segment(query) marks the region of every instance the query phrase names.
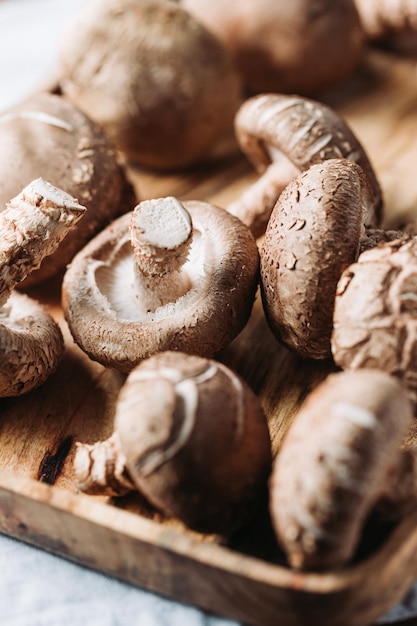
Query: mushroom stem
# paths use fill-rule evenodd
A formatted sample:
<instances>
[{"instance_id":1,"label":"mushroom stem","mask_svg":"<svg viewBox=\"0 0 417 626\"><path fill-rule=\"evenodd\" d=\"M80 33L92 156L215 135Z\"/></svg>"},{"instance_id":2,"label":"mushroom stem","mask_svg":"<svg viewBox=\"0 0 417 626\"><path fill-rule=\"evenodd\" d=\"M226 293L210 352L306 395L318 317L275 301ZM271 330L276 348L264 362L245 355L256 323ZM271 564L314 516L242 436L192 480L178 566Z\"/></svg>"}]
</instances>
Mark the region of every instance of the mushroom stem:
<instances>
[{"instance_id":1,"label":"mushroom stem","mask_svg":"<svg viewBox=\"0 0 417 626\"><path fill-rule=\"evenodd\" d=\"M91 444L77 443L74 461L74 470L78 488L85 493L92 495L122 496L136 488L130 479L125 465L126 461L125 456L121 450L119 437L116 431L108 439Z\"/></svg>"},{"instance_id":2,"label":"mushroom stem","mask_svg":"<svg viewBox=\"0 0 417 626\"><path fill-rule=\"evenodd\" d=\"M38 178L25 187L20 194L7 203L6 208L0 215L0 231L2 235L0 242L0 307L5 304L15 286L26 278L33 270L38 269L44 257L50 255L58 248L59 244L84 214L86 209L77 202L73 197L42 179Z\"/></svg>"},{"instance_id":3,"label":"mushroom stem","mask_svg":"<svg viewBox=\"0 0 417 626\"><path fill-rule=\"evenodd\" d=\"M130 224L131 242L134 249L135 269L137 279L135 283L136 296L141 302L142 306L151 312L164 305L175 301L189 291L191 284L190 278L182 269L187 259L192 239L192 224L190 215L183 205L174 197L161 198L143 201L136 206L133 212Z\"/></svg>"},{"instance_id":4,"label":"mushroom stem","mask_svg":"<svg viewBox=\"0 0 417 626\"><path fill-rule=\"evenodd\" d=\"M255 238L260 237L265 231L269 219L273 209L281 193L291 179L301 172L300 170L287 160L281 160L272 162L266 169L262 176L252 185L245 190L240 198L230 204L227 208L228 212L237 217L250 229Z\"/></svg>"}]
</instances>

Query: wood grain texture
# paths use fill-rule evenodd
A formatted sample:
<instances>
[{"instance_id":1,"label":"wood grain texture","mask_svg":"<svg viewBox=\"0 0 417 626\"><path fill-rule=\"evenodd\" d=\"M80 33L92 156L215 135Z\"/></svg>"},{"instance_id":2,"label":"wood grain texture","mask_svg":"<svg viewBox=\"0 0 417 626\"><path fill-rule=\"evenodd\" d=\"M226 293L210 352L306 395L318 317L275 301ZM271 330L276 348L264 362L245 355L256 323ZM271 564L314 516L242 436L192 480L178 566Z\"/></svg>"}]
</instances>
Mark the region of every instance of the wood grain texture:
<instances>
[{"instance_id":1,"label":"wood grain texture","mask_svg":"<svg viewBox=\"0 0 417 626\"><path fill-rule=\"evenodd\" d=\"M264 509L247 527L227 540L214 536L203 536L186 530L178 521L165 519L136 494L116 500L77 493L72 468L75 441L91 443L105 438L112 432L115 401L126 376L90 361L72 341L60 308L60 279L56 279L30 293L45 304L63 329L66 346L64 357L56 373L40 388L18 398L0 400L0 530L69 559L133 583L207 610L253 624L317 624L333 626L350 626L370 624L400 600L417 577L417 513L412 513L397 526L366 533L354 564L342 572L317 575L290 572L274 538ZM417 216L417 177L414 170L417 159L417 85L414 60L395 58L382 51L373 51L344 88L324 96L324 100L344 115L367 150L381 182L386 201L385 223L390 226ZM331 362L316 363L300 360L277 343L267 327L259 295L246 330L217 357L242 375L259 396L268 417L275 455L295 412L310 390L335 367ZM174 194L181 199L202 199L225 207L257 178L250 165L237 153L230 158L183 175L157 175L131 168L129 174L142 199ZM415 427L408 442L415 442Z\"/></svg>"}]
</instances>

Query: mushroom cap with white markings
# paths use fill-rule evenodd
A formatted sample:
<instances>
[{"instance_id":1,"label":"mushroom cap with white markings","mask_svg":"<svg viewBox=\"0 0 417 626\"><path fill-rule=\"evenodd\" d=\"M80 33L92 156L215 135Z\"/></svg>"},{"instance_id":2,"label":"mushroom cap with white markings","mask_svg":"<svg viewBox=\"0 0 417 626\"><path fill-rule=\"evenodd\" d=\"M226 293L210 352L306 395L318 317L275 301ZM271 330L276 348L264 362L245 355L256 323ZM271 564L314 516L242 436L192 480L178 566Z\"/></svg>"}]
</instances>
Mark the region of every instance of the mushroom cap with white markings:
<instances>
[{"instance_id":1,"label":"mushroom cap with white markings","mask_svg":"<svg viewBox=\"0 0 417 626\"><path fill-rule=\"evenodd\" d=\"M64 240L54 254L45 259L40 268L33 272L26 282L25 286L37 284L64 270L75 254L97 231L123 212L122 195L126 183L116 159L115 150L102 130L73 105L62 97L42 92L0 113L0 139L2 147L0 154L0 210L30 182L40 177L74 197L88 209L83 219Z\"/></svg>"},{"instance_id":2,"label":"mushroom cap with white markings","mask_svg":"<svg viewBox=\"0 0 417 626\"><path fill-rule=\"evenodd\" d=\"M245 382L227 367L213 360L177 352L164 352L148 358L130 373L120 393L116 409L115 426L125 458L130 477L144 496L160 510L183 521L187 526L202 532L228 532L244 524L254 513L264 494L271 467L271 443L266 419L258 399Z\"/></svg>"}]
</instances>

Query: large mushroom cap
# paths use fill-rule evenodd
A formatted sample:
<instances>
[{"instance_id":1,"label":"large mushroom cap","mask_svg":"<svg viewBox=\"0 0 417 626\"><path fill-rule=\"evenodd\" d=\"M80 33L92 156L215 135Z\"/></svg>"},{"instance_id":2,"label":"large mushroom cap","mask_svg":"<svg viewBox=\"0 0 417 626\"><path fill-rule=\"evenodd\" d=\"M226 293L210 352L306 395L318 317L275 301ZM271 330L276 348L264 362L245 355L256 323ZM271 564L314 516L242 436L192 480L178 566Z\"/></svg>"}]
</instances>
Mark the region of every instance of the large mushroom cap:
<instances>
[{"instance_id":1,"label":"large mushroom cap","mask_svg":"<svg viewBox=\"0 0 417 626\"><path fill-rule=\"evenodd\" d=\"M364 37L356 8L353 0L236 0L226 3L222 0L182 0L182 5L213 31L231 52L243 78L246 87L252 94L269 91L305 94L310 95L341 82L354 70L362 56Z\"/></svg>"},{"instance_id":2,"label":"large mushroom cap","mask_svg":"<svg viewBox=\"0 0 417 626\"><path fill-rule=\"evenodd\" d=\"M331 343L333 358L340 367L356 369L372 367L383 370L401 379L416 403L417 399L417 238L406 238L384 243L373 249L363 252L355 263L346 268L339 281L335 301L333 331Z\"/></svg>"},{"instance_id":3,"label":"large mushroom cap","mask_svg":"<svg viewBox=\"0 0 417 626\"><path fill-rule=\"evenodd\" d=\"M230 57L219 41L175 2L156 0L97 0L90 3L70 27L62 42L61 59L62 88L65 94L104 128L117 146L131 159L150 167L161 168L173 168L184 167L207 158L215 147L232 129L234 115L240 103L240 82Z\"/></svg>"},{"instance_id":4,"label":"large mushroom cap","mask_svg":"<svg viewBox=\"0 0 417 626\"><path fill-rule=\"evenodd\" d=\"M365 521L381 495L392 471L399 462L401 441L412 421L411 405L402 387L395 378L376 370L366 369L359 371L339 372L330 376L310 394L296 415L275 461L270 484L271 516L278 536L287 554L291 566L303 569L328 570L345 566L355 554Z\"/></svg>"},{"instance_id":5,"label":"large mushroom cap","mask_svg":"<svg viewBox=\"0 0 417 626\"><path fill-rule=\"evenodd\" d=\"M258 281L259 257L255 240L245 225L222 209L204 202L190 201L182 203L192 218L193 236L188 258L177 277L186 275L189 286L181 297L150 310L136 286L137 277L130 232L131 214L124 215L94 238L73 260L66 273L63 283L63 305L66 318L75 340L92 358L106 365L128 371L146 357L164 350L176 350L204 356L212 356L235 337L247 322L252 308ZM180 280L173 275L172 282Z\"/></svg>"},{"instance_id":6,"label":"large mushroom cap","mask_svg":"<svg viewBox=\"0 0 417 626\"><path fill-rule=\"evenodd\" d=\"M8 201L15 196L32 180L42 177L75 198L88 209L85 216L62 243L56 252L44 260L40 269L33 272L25 284L30 285L37 283L64 269L78 250L101 228L121 212L122 178L114 150L102 130L73 105L60 97L46 93L35 96L0 114L0 210L4 209Z\"/></svg>"},{"instance_id":7,"label":"large mushroom cap","mask_svg":"<svg viewBox=\"0 0 417 626\"><path fill-rule=\"evenodd\" d=\"M203 532L228 532L244 524L253 514L264 493L271 466L271 446L267 422L259 401L244 382L227 367L212 360L176 352L164 352L147 359L130 373L121 391L116 409L115 424L130 476L139 490L160 510L181 520L190 527Z\"/></svg>"},{"instance_id":8,"label":"large mushroom cap","mask_svg":"<svg viewBox=\"0 0 417 626\"><path fill-rule=\"evenodd\" d=\"M39 303L25 295L13 292L9 297L7 302L1 307L0 316L0 397L17 396L30 391L41 384L55 371L64 349L64 343L61 331L58 325Z\"/></svg>"},{"instance_id":9,"label":"large mushroom cap","mask_svg":"<svg viewBox=\"0 0 417 626\"><path fill-rule=\"evenodd\" d=\"M261 285L264 308L270 327L280 340L302 357L320 359L330 357L330 342L333 320L333 307L338 281L344 269L357 258L360 238L364 228L364 199L367 189L366 180L360 166L346 159L331 159L313 166L293 180L282 193L272 213L260 251L261 265Z\"/></svg>"}]
</instances>

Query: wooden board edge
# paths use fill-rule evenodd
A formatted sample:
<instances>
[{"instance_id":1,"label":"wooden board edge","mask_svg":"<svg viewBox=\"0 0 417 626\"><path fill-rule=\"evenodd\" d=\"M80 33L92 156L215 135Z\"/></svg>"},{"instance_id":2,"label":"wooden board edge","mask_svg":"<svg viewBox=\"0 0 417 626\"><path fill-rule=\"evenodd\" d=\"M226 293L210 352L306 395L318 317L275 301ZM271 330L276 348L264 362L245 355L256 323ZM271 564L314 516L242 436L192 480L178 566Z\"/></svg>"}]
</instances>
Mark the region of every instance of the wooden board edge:
<instances>
[{"instance_id":1,"label":"wooden board edge","mask_svg":"<svg viewBox=\"0 0 417 626\"><path fill-rule=\"evenodd\" d=\"M397 527L381 549L361 564L338 573L320 574L299 573L231 550L223 546L198 540L193 536L81 494L76 494L14 474L0 471L0 531L62 557L129 583L222 616L256 625L270 625L282 622L290 626L302 623L319 623L323 626L350 626L370 624L397 604L408 590L417 576L417 512L410 515Z\"/></svg>"}]
</instances>

